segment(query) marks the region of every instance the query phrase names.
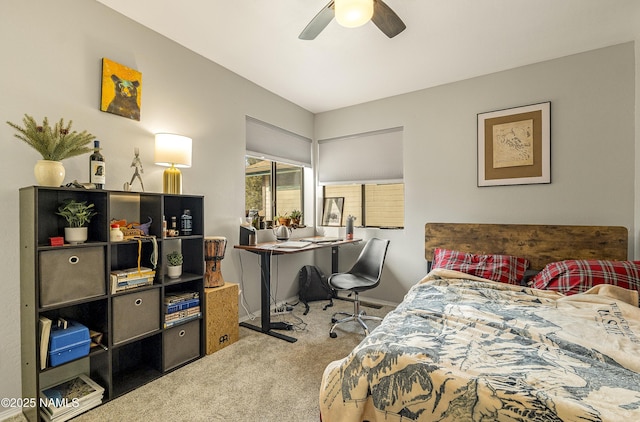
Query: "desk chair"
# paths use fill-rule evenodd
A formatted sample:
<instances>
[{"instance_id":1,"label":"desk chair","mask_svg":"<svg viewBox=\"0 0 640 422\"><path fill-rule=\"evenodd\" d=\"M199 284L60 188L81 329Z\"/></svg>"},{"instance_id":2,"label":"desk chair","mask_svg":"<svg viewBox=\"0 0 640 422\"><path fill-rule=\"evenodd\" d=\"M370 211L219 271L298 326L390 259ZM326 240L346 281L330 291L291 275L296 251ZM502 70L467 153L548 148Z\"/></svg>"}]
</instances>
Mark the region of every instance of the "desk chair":
<instances>
[{"instance_id":1,"label":"desk chair","mask_svg":"<svg viewBox=\"0 0 640 422\"><path fill-rule=\"evenodd\" d=\"M360 304L358 294L360 292L372 289L379 285L386 254L390 241L374 238L367 242L356 261L350 270L344 273L340 273L332 274L328 279L328 283L334 290L341 291L349 291L354 294L354 307L353 314L342 312L335 313L331 320L333 324L329 334L331 338L336 338L338 334L334 332L337 325L345 322L356 321L364 328L365 335L369 335L369 329L363 320L376 320L380 321L382 318L371 316L367 316L364 311L360 311ZM335 316L341 314L347 317L338 320Z\"/></svg>"}]
</instances>

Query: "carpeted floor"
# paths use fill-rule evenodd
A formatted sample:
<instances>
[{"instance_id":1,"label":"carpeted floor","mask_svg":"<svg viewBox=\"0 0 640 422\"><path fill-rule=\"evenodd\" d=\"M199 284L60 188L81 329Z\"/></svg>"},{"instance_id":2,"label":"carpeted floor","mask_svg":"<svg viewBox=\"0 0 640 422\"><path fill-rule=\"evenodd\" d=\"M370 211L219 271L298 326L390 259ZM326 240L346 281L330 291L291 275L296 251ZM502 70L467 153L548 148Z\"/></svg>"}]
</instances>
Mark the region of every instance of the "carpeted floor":
<instances>
[{"instance_id":1,"label":"carpeted floor","mask_svg":"<svg viewBox=\"0 0 640 422\"><path fill-rule=\"evenodd\" d=\"M332 313L339 310L350 312L354 308L351 302L336 300L333 307L323 311L322 307L327 302L312 302L309 314L303 317L304 305L296 306L292 314L274 317L274 321L281 320L296 324L302 320L295 331L284 332L297 338L298 342L290 343L241 327L239 341L86 413L73 420L78 422L95 421L135 421L139 420L208 421L319 422L318 398L320 379L328 362L345 357L365 336L357 323L350 323L336 330L338 337L332 340L328 335ZM380 309L365 307L366 312L371 315L383 316L393 308L385 306ZM377 326L378 322L369 322L370 330ZM11 418L11 422L18 422L21 418Z\"/></svg>"}]
</instances>

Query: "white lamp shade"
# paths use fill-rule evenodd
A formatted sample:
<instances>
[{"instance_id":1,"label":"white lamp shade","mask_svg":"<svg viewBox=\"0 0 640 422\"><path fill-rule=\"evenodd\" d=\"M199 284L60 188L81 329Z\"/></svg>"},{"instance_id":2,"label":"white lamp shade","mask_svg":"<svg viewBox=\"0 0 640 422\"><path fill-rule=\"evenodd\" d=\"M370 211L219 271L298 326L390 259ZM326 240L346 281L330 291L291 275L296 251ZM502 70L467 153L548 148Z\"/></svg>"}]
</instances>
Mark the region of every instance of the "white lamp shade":
<instances>
[{"instance_id":1,"label":"white lamp shade","mask_svg":"<svg viewBox=\"0 0 640 422\"><path fill-rule=\"evenodd\" d=\"M353 28L363 25L372 18L374 10L373 0L335 0L335 17L338 23L344 27Z\"/></svg>"},{"instance_id":2,"label":"white lamp shade","mask_svg":"<svg viewBox=\"0 0 640 422\"><path fill-rule=\"evenodd\" d=\"M155 164L168 167L172 166L183 168L191 167L192 153L192 139L184 136L173 134L163 133L155 134L155 155L154 160Z\"/></svg>"}]
</instances>

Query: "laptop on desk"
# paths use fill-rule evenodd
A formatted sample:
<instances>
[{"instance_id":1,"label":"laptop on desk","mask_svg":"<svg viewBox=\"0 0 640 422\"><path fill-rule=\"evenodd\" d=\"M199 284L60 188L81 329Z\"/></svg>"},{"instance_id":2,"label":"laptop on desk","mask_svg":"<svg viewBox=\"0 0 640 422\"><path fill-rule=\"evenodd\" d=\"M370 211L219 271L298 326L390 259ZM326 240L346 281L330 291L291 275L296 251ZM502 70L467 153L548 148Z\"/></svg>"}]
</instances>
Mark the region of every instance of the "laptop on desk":
<instances>
[{"instance_id":1,"label":"laptop on desk","mask_svg":"<svg viewBox=\"0 0 640 422\"><path fill-rule=\"evenodd\" d=\"M300 239L300 241L314 243L328 243L332 242L341 241L343 240L343 238L337 237L310 237L312 238L308 238Z\"/></svg>"},{"instance_id":2,"label":"laptop on desk","mask_svg":"<svg viewBox=\"0 0 640 422\"><path fill-rule=\"evenodd\" d=\"M278 243L274 245L274 248L279 249L298 249L306 247L310 245L310 243L309 242L301 241L283 241L285 242Z\"/></svg>"}]
</instances>

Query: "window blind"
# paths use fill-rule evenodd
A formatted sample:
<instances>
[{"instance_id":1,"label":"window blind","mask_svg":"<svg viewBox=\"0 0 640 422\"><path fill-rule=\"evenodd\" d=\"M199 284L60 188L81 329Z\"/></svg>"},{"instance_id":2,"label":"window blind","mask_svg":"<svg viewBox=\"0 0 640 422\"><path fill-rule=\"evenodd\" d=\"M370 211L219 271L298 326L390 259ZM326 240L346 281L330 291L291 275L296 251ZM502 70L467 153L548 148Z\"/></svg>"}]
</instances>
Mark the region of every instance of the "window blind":
<instances>
[{"instance_id":1,"label":"window blind","mask_svg":"<svg viewBox=\"0 0 640 422\"><path fill-rule=\"evenodd\" d=\"M403 127L398 127L354 135L318 141L318 177L320 185L361 183L403 183Z\"/></svg>"},{"instance_id":2,"label":"window blind","mask_svg":"<svg viewBox=\"0 0 640 422\"><path fill-rule=\"evenodd\" d=\"M285 163L307 167L311 167L311 140L302 136L248 116L246 118L246 151L247 155Z\"/></svg>"}]
</instances>

